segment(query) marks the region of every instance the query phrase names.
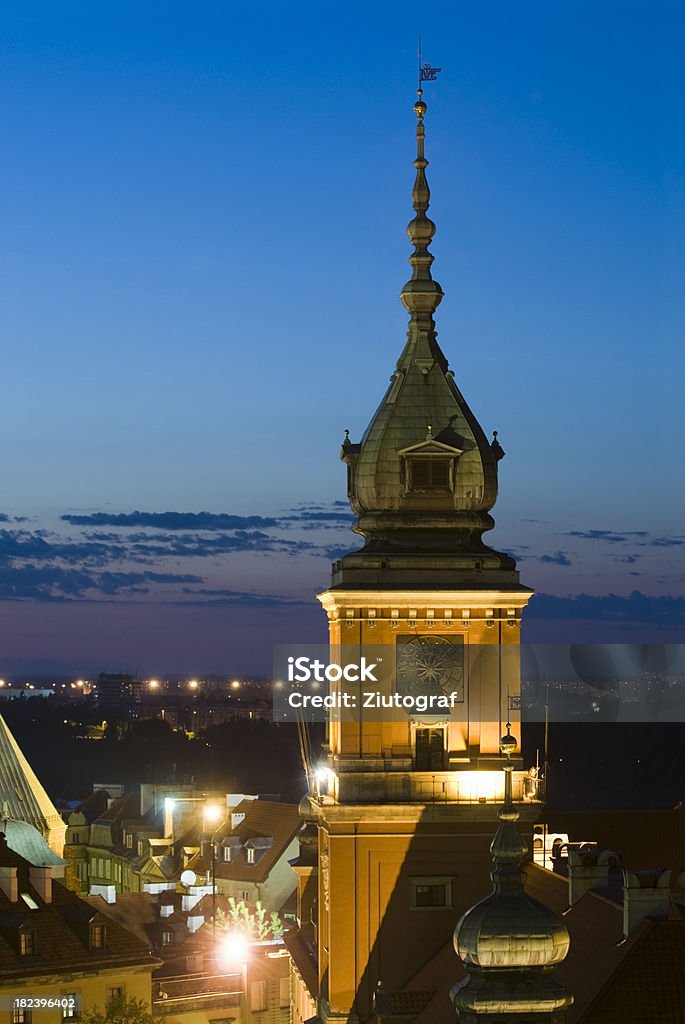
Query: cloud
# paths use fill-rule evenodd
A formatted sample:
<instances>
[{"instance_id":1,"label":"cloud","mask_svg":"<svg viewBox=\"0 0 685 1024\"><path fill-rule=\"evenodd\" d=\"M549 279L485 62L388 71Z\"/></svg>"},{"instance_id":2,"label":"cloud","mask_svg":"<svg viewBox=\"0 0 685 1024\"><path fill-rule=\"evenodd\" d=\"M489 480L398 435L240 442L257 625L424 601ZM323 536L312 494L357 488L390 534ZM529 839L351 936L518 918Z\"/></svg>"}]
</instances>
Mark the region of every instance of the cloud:
<instances>
[{"instance_id":1,"label":"cloud","mask_svg":"<svg viewBox=\"0 0 685 1024\"><path fill-rule=\"evenodd\" d=\"M626 542L631 538L639 537L642 538L650 536L648 531L618 531L602 530L592 529L594 530L580 531L575 530L567 532L566 536L582 539L595 540L600 540L612 543L622 543Z\"/></svg>"},{"instance_id":2,"label":"cloud","mask_svg":"<svg viewBox=\"0 0 685 1024\"><path fill-rule=\"evenodd\" d=\"M181 592L188 597L184 600L176 600L164 603L218 606L235 606L255 608L271 608L285 606L311 606L311 600L301 600L268 594L257 594L249 592L235 591L227 589L195 588L183 587Z\"/></svg>"},{"instance_id":3,"label":"cloud","mask_svg":"<svg viewBox=\"0 0 685 1024\"><path fill-rule=\"evenodd\" d=\"M545 564L554 564L560 566L571 566L572 562L564 552L559 551L554 554L547 554L538 556L538 561Z\"/></svg>"},{"instance_id":4,"label":"cloud","mask_svg":"<svg viewBox=\"0 0 685 1024\"><path fill-rule=\"evenodd\" d=\"M0 600L53 602L96 599L97 595L114 596L124 593L139 593L144 591L143 585L149 583L165 583L176 584L203 583L202 577L189 574L178 574L147 572L115 572L93 573L80 569L49 566L26 565L0 568Z\"/></svg>"},{"instance_id":5,"label":"cloud","mask_svg":"<svg viewBox=\"0 0 685 1024\"><path fill-rule=\"evenodd\" d=\"M685 539L679 536L675 536L673 537L664 537L656 538L649 542L649 546L665 548L673 547L677 547L685 545Z\"/></svg>"},{"instance_id":6,"label":"cloud","mask_svg":"<svg viewBox=\"0 0 685 1024\"><path fill-rule=\"evenodd\" d=\"M61 520L75 526L114 526L122 528L143 527L165 530L227 530L274 527L278 525L278 521L275 517L243 516L224 513L195 512L148 512L134 511L130 513L111 513L99 512L87 514L62 514Z\"/></svg>"}]
</instances>

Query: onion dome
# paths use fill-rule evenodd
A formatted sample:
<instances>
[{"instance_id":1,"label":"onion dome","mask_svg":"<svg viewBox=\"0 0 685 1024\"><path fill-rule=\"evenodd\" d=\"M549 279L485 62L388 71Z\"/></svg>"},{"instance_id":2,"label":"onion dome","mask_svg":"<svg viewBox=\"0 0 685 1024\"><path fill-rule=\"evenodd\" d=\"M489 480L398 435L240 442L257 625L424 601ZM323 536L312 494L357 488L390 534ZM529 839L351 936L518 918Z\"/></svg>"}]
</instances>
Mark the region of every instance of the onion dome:
<instances>
[{"instance_id":1,"label":"onion dome","mask_svg":"<svg viewBox=\"0 0 685 1024\"><path fill-rule=\"evenodd\" d=\"M566 957L569 947L569 935L562 918L526 894L523 886L525 874L521 864L528 850L516 824L520 814L512 801L511 776L514 767L509 762L505 767L505 802L498 815L500 823L490 848L493 860L492 872L493 892L463 915L455 930L454 939L455 949L467 968L504 970L534 968L551 968ZM509 731L501 740L502 753L512 756Z\"/></svg>"}]
</instances>

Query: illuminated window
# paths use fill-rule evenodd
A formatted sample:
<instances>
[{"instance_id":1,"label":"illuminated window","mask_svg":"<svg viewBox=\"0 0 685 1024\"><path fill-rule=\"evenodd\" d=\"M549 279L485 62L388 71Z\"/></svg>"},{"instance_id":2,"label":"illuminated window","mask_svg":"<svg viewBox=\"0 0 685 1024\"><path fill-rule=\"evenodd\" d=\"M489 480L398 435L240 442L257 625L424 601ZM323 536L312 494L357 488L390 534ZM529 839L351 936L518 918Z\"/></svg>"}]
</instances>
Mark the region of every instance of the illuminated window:
<instances>
[{"instance_id":1,"label":"illuminated window","mask_svg":"<svg viewBox=\"0 0 685 1024\"><path fill-rule=\"evenodd\" d=\"M62 1020L77 1020L80 1018L80 1014L77 1008L77 993L73 992L63 993L60 998L67 999L70 1001L70 1005L64 1007L62 1011Z\"/></svg>"},{"instance_id":2,"label":"illuminated window","mask_svg":"<svg viewBox=\"0 0 685 1024\"><path fill-rule=\"evenodd\" d=\"M11 1018L12 1024L31 1024L32 1016L31 1010L20 1008L13 1009Z\"/></svg>"},{"instance_id":3,"label":"illuminated window","mask_svg":"<svg viewBox=\"0 0 685 1024\"><path fill-rule=\"evenodd\" d=\"M169 931L163 931L162 935L162 939L163 945L170 945L173 940L173 932Z\"/></svg>"},{"instance_id":4,"label":"illuminated window","mask_svg":"<svg viewBox=\"0 0 685 1024\"><path fill-rule=\"evenodd\" d=\"M90 926L90 948L93 950L100 950L105 948L105 926L102 924L95 924Z\"/></svg>"},{"instance_id":5,"label":"illuminated window","mask_svg":"<svg viewBox=\"0 0 685 1024\"><path fill-rule=\"evenodd\" d=\"M255 864L255 849L250 847L247 850L247 864Z\"/></svg>"},{"instance_id":6,"label":"illuminated window","mask_svg":"<svg viewBox=\"0 0 685 1024\"><path fill-rule=\"evenodd\" d=\"M30 956L35 954L36 950L36 933L33 931L28 930L19 932L19 940L20 956Z\"/></svg>"}]
</instances>

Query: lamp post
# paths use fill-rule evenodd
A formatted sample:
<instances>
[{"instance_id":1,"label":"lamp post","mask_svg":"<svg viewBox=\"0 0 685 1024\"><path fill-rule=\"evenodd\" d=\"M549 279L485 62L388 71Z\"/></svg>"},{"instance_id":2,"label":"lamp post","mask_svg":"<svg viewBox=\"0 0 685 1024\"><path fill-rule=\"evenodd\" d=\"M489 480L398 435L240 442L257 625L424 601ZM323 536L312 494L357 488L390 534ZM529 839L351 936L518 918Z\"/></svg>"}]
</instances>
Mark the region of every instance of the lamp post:
<instances>
[{"instance_id":1,"label":"lamp post","mask_svg":"<svg viewBox=\"0 0 685 1024\"><path fill-rule=\"evenodd\" d=\"M213 943L216 949L216 903L217 897L216 874L217 857L216 856L216 838L218 831L222 828L227 818L224 816L223 820L216 826L211 838L212 899L212 925ZM222 808L214 804L205 805L203 815L206 821L216 823L222 814Z\"/></svg>"}]
</instances>

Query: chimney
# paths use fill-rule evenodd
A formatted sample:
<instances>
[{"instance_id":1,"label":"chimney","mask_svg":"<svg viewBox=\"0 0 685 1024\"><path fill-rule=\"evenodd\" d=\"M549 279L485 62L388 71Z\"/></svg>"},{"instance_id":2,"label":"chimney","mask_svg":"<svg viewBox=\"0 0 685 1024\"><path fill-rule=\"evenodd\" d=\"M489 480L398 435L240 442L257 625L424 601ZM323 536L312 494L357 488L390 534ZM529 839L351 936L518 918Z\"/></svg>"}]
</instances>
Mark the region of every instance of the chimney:
<instances>
[{"instance_id":1,"label":"chimney","mask_svg":"<svg viewBox=\"0 0 685 1024\"><path fill-rule=\"evenodd\" d=\"M611 862L617 860L616 855L607 850L601 850L596 844L585 844L577 848L567 846L568 892L569 905L573 906L582 896L590 890L605 887L608 883L608 878Z\"/></svg>"},{"instance_id":2,"label":"chimney","mask_svg":"<svg viewBox=\"0 0 685 1024\"><path fill-rule=\"evenodd\" d=\"M52 902L52 875L50 867L40 866L31 866L29 874L31 884L43 901L48 904Z\"/></svg>"},{"instance_id":3,"label":"chimney","mask_svg":"<svg viewBox=\"0 0 685 1024\"><path fill-rule=\"evenodd\" d=\"M624 869L623 874L624 881L623 926L624 937L628 937L642 920L648 917L667 918L670 893L671 871L662 869L631 871Z\"/></svg>"},{"instance_id":4,"label":"chimney","mask_svg":"<svg viewBox=\"0 0 685 1024\"><path fill-rule=\"evenodd\" d=\"M0 866L0 889L9 901L15 904L18 900L18 885L17 870L16 866Z\"/></svg>"}]
</instances>

